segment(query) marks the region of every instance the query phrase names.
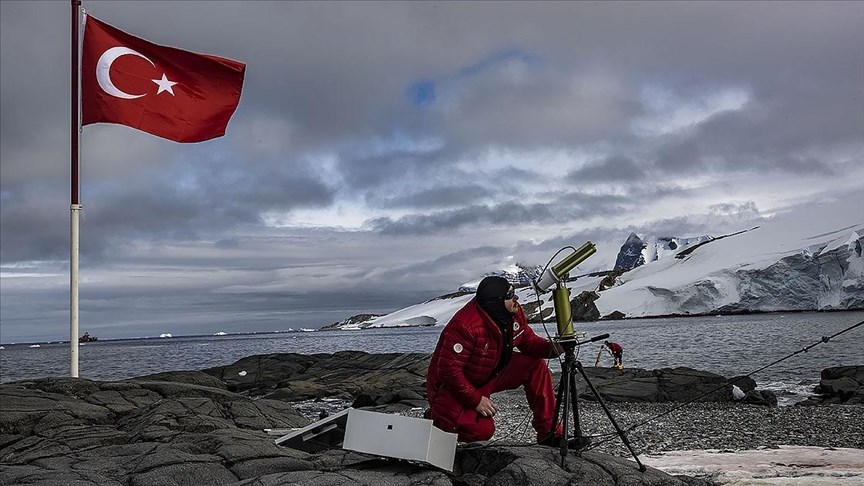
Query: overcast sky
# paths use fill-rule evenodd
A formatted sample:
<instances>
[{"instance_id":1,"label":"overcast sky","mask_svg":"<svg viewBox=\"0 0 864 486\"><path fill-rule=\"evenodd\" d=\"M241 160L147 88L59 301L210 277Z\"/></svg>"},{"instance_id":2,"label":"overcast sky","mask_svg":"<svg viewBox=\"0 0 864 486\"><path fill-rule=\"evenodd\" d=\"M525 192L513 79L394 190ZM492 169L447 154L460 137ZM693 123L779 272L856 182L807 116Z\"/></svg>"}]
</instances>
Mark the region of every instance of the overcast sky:
<instances>
[{"instance_id":1,"label":"overcast sky","mask_svg":"<svg viewBox=\"0 0 864 486\"><path fill-rule=\"evenodd\" d=\"M345 3L84 1L88 13L120 29L153 42L235 59L248 64L242 98L225 137L197 144L176 144L123 126L89 125L82 134L81 330L104 338L319 327L361 312L388 312L447 292L511 263L544 264L560 247L594 241L600 250L579 269L609 269L628 234L690 236L738 231L796 206L864 194L864 2L638 2L477 2ZM69 339L69 309L70 2L0 1L0 116L0 342Z\"/></svg>"}]
</instances>

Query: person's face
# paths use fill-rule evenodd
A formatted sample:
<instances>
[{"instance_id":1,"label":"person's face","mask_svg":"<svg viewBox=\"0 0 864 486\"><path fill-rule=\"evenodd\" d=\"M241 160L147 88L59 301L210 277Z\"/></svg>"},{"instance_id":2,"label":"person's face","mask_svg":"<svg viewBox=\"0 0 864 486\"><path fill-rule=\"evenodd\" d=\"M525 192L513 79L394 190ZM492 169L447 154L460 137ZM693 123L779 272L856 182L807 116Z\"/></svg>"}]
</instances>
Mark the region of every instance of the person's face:
<instances>
[{"instance_id":1,"label":"person's face","mask_svg":"<svg viewBox=\"0 0 864 486\"><path fill-rule=\"evenodd\" d=\"M509 298L509 299L505 297L505 301L504 301L506 309L511 313L516 313L518 308L518 297L515 293L515 289L511 286L507 294L513 297Z\"/></svg>"}]
</instances>

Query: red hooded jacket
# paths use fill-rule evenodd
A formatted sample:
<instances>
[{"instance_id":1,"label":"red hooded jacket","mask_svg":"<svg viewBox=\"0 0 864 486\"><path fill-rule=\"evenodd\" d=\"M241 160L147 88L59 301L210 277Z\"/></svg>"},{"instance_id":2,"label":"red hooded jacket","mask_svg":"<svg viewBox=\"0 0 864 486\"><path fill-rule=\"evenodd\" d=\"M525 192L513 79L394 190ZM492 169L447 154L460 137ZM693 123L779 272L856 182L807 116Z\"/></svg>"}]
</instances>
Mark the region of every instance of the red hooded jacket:
<instances>
[{"instance_id":1,"label":"red hooded jacket","mask_svg":"<svg viewBox=\"0 0 864 486\"><path fill-rule=\"evenodd\" d=\"M475 297L455 314L443 330L431 359L427 375L427 397L431 407L432 418L436 426L446 431L453 431L462 410L466 408L474 409L488 392L480 389L491 380L504 345L504 338L497 324L479 305ZM552 350L552 342L537 335L528 325L524 312L520 307L514 316L513 331L513 346L525 355L541 359L549 357Z\"/></svg>"}]
</instances>

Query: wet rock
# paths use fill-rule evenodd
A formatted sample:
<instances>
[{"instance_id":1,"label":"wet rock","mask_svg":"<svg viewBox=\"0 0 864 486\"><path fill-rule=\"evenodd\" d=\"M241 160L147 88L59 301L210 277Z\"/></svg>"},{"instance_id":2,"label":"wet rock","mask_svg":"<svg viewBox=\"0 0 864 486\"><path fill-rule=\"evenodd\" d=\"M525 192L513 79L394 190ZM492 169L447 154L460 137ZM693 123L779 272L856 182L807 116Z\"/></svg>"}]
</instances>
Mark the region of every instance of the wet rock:
<instances>
[{"instance_id":1,"label":"wet rock","mask_svg":"<svg viewBox=\"0 0 864 486\"><path fill-rule=\"evenodd\" d=\"M864 365L845 366L822 369L820 383L813 391L819 395L800 403L800 405L837 404L859 405L864 404Z\"/></svg>"},{"instance_id":2,"label":"wet rock","mask_svg":"<svg viewBox=\"0 0 864 486\"><path fill-rule=\"evenodd\" d=\"M764 406L775 407L777 406L777 397L771 390L751 390L746 392L745 396L741 401L747 404Z\"/></svg>"}]
</instances>

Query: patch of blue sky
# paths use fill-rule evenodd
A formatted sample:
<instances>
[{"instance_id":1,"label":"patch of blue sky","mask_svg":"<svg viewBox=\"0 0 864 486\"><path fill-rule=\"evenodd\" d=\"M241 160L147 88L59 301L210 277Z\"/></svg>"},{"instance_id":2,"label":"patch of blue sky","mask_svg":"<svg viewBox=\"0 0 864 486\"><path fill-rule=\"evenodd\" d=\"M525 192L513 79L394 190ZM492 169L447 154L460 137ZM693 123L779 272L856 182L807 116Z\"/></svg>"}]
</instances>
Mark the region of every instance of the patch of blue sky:
<instances>
[{"instance_id":1,"label":"patch of blue sky","mask_svg":"<svg viewBox=\"0 0 864 486\"><path fill-rule=\"evenodd\" d=\"M438 79L420 79L410 84L405 92L413 105L421 108L430 106L440 99L442 92L483 74L500 69L514 63L530 67L543 65L543 60L541 56L513 48L496 52L485 58Z\"/></svg>"},{"instance_id":2,"label":"patch of blue sky","mask_svg":"<svg viewBox=\"0 0 864 486\"><path fill-rule=\"evenodd\" d=\"M645 115L634 119L630 126L633 133L639 136L655 136L673 133L693 127L719 113L742 110L751 98L751 93L748 89L737 87L732 87L710 90L696 96L690 96L677 93L668 88L655 84L648 84L640 90L640 99L645 109Z\"/></svg>"}]
</instances>

